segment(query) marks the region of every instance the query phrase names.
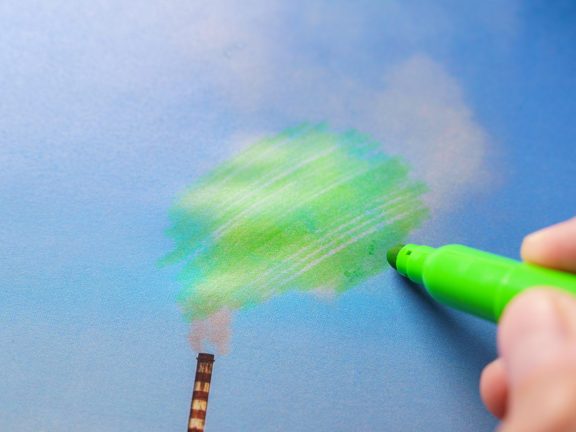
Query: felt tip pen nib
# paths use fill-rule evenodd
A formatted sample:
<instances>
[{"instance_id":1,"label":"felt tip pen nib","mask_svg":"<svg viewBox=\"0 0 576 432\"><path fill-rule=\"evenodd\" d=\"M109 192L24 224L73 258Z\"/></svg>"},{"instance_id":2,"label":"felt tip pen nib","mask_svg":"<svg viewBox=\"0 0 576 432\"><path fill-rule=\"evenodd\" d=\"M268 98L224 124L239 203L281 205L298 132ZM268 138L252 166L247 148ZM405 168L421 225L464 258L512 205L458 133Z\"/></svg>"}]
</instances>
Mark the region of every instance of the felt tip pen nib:
<instances>
[{"instance_id":1,"label":"felt tip pen nib","mask_svg":"<svg viewBox=\"0 0 576 432\"><path fill-rule=\"evenodd\" d=\"M404 244L400 244L390 248L387 252L387 260L390 265L395 269L397 269L396 263L397 257L400 251L405 245Z\"/></svg>"}]
</instances>

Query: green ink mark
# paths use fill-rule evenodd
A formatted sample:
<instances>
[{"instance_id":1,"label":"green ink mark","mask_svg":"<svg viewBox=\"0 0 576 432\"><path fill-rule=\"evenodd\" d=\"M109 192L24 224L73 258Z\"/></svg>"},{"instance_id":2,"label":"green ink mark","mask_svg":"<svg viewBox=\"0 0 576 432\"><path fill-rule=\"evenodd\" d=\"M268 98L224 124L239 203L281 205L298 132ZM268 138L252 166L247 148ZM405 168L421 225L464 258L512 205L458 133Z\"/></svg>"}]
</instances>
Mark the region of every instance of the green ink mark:
<instances>
[{"instance_id":1,"label":"green ink mark","mask_svg":"<svg viewBox=\"0 0 576 432\"><path fill-rule=\"evenodd\" d=\"M424 184L410 178L407 165L399 159L387 156L381 152L379 143L355 131L335 133L322 126L305 126L288 129L277 136L258 142L202 179L184 194L171 211L172 225L168 232L175 242L175 249L164 262L185 264L180 277L183 287L178 299L188 320L203 319L223 309L233 310L260 303L290 290L308 291L322 289L343 292L386 269L386 249L405 240L408 234L424 221L428 213L421 198L426 189Z\"/></svg>"}]
</instances>

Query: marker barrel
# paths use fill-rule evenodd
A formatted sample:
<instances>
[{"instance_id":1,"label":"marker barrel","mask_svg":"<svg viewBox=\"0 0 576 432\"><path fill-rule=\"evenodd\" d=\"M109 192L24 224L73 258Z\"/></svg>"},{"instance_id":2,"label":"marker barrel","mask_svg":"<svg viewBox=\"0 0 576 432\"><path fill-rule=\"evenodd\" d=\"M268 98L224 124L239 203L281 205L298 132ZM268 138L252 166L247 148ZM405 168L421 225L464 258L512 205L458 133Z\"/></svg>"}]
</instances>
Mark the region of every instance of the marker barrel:
<instances>
[{"instance_id":1,"label":"marker barrel","mask_svg":"<svg viewBox=\"0 0 576 432\"><path fill-rule=\"evenodd\" d=\"M536 286L549 286L562 289L576 295L576 276L571 274L544 268L503 257L460 245L448 245L437 248L408 244L399 251L396 260L397 270L412 281L423 285L432 297L444 304L494 322L498 321L505 307L512 298L525 289Z\"/></svg>"}]
</instances>

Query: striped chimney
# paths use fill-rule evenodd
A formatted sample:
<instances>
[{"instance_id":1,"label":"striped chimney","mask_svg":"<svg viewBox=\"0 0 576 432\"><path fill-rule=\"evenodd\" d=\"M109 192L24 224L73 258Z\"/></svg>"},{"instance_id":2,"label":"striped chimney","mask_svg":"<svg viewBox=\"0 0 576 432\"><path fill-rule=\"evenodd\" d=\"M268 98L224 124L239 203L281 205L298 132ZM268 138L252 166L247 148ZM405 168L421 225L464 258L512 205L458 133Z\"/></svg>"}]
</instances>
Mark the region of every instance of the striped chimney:
<instances>
[{"instance_id":1,"label":"striped chimney","mask_svg":"<svg viewBox=\"0 0 576 432\"><path fill-rule=\"evenodd\" d=\"M208 399L213 365L214 361L214 355L205 353L199 353L197 359L197 364L194 387L192 398L188 427L188 432L204 432Z\"/></svg>"}]
</instances>

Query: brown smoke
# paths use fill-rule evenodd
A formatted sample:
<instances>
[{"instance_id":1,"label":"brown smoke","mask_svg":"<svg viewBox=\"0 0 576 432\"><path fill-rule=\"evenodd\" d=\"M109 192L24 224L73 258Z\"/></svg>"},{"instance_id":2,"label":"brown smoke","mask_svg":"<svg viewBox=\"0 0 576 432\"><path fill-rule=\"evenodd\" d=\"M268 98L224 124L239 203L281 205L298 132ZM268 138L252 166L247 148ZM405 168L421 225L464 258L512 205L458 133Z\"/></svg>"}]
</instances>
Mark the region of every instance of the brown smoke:
<instances>
[{"instance_id":1,"label":"brown smoke","mask_svg":"<svg viewBox=\"0 0 576 432\"><path fill-rule=\"evenodd\" d=\"M190 328L189 341L194 351L199 352L204 352L205 344L210 344L220 355L227 354L229 350L230 331L231 323L231 311L224 309L215 313L204 319L193 321Z\"/></svg>"}]
</instances>

